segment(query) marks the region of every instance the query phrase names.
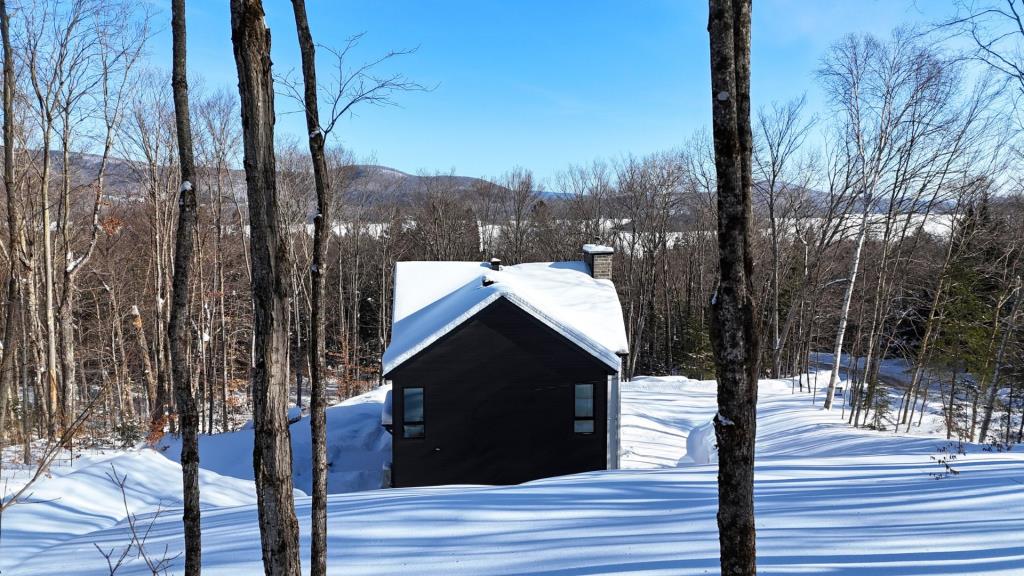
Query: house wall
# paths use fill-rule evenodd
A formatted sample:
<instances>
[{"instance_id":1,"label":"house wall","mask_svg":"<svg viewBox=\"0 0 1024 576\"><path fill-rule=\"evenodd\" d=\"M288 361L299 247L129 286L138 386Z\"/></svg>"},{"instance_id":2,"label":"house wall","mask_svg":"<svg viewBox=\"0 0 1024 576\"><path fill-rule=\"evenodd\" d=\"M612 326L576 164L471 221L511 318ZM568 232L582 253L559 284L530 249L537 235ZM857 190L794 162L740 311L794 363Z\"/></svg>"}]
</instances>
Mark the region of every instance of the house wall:
<instances>
[{"instance_id":1,"label":"house wall","mask_svg":"<svg viewBox=\"0 0 1024 576\"><path fill-rule=\"evenodd\" d=\"M463 483L480 484L512 484L545 477L604 469L607 463L607 376L614 371L503 297L387 375L393 384L394 418L392 480L394 487ZM403 439L404 392L405 387L424 387L425 438ZM574 384L594 383L594 433L574 434Z\"/></svg>"}]
</instances>

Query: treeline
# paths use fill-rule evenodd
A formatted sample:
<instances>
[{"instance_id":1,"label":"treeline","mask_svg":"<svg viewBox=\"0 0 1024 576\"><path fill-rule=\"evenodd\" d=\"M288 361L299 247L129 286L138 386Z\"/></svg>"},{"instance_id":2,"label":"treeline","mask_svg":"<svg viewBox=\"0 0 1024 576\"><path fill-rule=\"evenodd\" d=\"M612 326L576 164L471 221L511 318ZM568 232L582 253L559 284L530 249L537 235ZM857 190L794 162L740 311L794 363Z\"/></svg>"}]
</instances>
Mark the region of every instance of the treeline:
<instances>
[{"instance_id":1,"label":"treeline","mask_svg":"<svg viewBox=\"0 0 1024 576\"><path fill-rule=\"evenodd\" d=\"M1019 306L1024 210L1015 175L1016 135L1008 128L1005 83L970 72L962 59L945 55L920 37L898 31L886 39L850 35L829 49L816 76L831 104L825 116L808 115L803 97L762 107L754 117L755 278L764 376L786 377L816 369L851 372L853 389L834 396L834 385L821 401L841 403L853 424L888 429L913 426L928 407L941 404L949 435L981 441L1020 442L1024 388ZM12 178L7 181L2 260L10 281L9 297L0 306L5 322L0 428L5 445L37 439L59 440L85 414L73 436L88 442L132 442L176 429L168 330L181 177L169 74L142 65L152 21L131 3L41 0L12 11ZM334 192L324 266L323 333L332 399L349 397L379 384L379 358L389 339L393 265L398 260L485 260L495 256L507 263L578 259L582 244L598 241L616 247L614 271L631 345L626 372L713 377L707 307L716 294L717 261L714 165L709 134L698 132L673 151L570 167L549 181L538 183L528 169L516 168L491 181L442 174L411 177L358 161L351 153L329 148L325 160ZM192 134L200 186L185 350L203 433L234 429L251 416L250 379L254 348L252 280L238 94L191 89ZM289 249L288 268L276 271L293 295L287 312L291 398L304 405L309 394L314 222L318 213L312 163L306 145L280 138L277 144L278 229ZM885 360L903 359L912 367L909 387L886 375Z\"/></svg>"}]
</instances>

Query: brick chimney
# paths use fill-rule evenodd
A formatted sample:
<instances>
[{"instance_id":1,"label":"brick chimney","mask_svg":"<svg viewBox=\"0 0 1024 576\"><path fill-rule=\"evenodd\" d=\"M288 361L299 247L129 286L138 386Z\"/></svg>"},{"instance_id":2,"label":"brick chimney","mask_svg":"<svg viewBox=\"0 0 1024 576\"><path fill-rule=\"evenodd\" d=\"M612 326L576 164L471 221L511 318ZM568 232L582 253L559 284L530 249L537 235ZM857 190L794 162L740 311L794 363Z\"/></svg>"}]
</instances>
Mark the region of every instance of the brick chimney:
<instances>
[{"instance_id":1,"label":"brick chimney","mask_svg":"<svg viewBox=\"0 0 1024 576\"><path fill-rule=\"evenodd\" d=\"M594 243L596 244L585 244L582 248L584 260L590 268L592 277L596 279L612 280L612 265L614 250L612 247Z\"/></svg>"}]
</instances>

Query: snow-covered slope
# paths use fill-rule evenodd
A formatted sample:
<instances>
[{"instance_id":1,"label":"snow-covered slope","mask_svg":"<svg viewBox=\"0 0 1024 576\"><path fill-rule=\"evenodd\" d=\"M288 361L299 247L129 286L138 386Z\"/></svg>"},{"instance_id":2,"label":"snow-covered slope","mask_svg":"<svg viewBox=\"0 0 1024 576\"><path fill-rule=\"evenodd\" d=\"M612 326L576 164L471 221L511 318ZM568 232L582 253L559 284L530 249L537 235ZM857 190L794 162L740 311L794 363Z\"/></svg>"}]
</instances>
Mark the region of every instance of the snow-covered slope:
<instances>
[{"instance_id":1,"label":"snow-covered slope","mask_svg":"<svg viewBox=\"0 0 1024 576\"><path fill-rule=\"evenodd\" d=\"M381 388L345 401L326 410L328 441L328 490L331 494L380 488L382 484L382 470L384 462L390 460L390 435L381 427L381 409L387 388ZM254 432L249 425L235 432L200 437L200 467L224 475L253 481L252 455ZM293 459L293 474L295 489L311 494L311 438L309 418L305 416L289 427L292 437ZM167 438L160 447L163 454L176 461L180 455L180 444L175 438Z\"/></svg>"},{"instance_id":2,"label":"snow-covered slope","mask_svg":"<svg viewBox=\"0 0 1024 576\"><path fill-rule=\"evenodd\" d=\"M451 487L383 490L331 495L329 503L329 569L336 574L443 574L447 576L489 574L637 574L652 575L715 574L718 570L716 466L691 464L685 450L690 431L710 419L715 410L714 383L661 377L624 384L623 446L628 470L596 472L543 480L512 487ZM952 464L961 474L936 481L931 474L944 470L932 459L947 442L934 438L849 429L838 417L811 405L807 394L792 394L789 381L764 381L760 394L757 471L759 573L766 574L893 575L1024 574L1024 454L991 453L972 446ZM42 553L12 549L7 531L20 531L24 543L48 521L48 508L24 506L5 519L0 565L3 574L52 574L59 565L69 574L107 574L105 564L91 543L109 546L128 541L125 524L93 523L88 508L82 516L83 524ZM204 573L240 575L262 571L255 505L243 504L204 510ZM174 512L158 519L146 548L176 554L182 547L180 520ZM309 499L296 501L303 533L303 558L308 558ZM122 574L145 574L140 562L132 562ZM168 480L153 492L173 494L175 481ZM102 478L78 488L96 490ZM98 506L110 496L92 498ZM162 464L157 474L171 474Z\"/></svg>"},{"instance_id":3,"label":"snow-covered slope","mask_svg":"<svg viewBox=\"0 0 1024 576\"><path fill-rule=\"evenodd\" d=\"M63 573L74 574L77 566L90 567L85 573L103 573L96 561L106 565L94 544L107 549L127 543L126 507L139 518L140 530L148 525L154 514L159 514L154 534L162 533L172 540L180 529L181 509L181 467L152 450L124 451L90 453L76 460L73 465L53 467L49 478L36 483L22 502L12 506L3 514L0 535L0 575L16 575L26 573L55 574ZM206 510L255 505L256 496L253 482L224 476L205 470L200 470L201 506ZM47 568L30 571L24 563L38 562L52 550L61 558ZM124 496L114 480L115 476L124 480Z\"/></svg>"}]
</instances>

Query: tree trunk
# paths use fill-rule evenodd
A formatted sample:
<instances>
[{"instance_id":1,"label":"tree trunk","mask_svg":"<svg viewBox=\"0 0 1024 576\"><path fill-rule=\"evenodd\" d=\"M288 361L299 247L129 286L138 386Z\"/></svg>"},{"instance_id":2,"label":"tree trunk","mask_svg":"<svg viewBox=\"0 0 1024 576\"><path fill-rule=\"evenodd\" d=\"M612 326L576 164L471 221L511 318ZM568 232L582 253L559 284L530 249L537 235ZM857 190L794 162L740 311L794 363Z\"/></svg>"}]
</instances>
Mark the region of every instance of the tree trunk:
<instances>
[{"instance_id":1,"label":"tree trunk","mask_svg":"<svg viewBox=\"0 0 1024 576\"><path fill-rule=\"evenodd\" d=\"M754 444L756 432L756 405L759 353L753 296L753 266L751 190L750 63L750 0L711 0L709 20L715 161L718 191L719 286L711 304L711 341L714 352L718 383L718 413L714 420L719 452L719 505L717 517L719 530L721 571L729 575L756 575L756 538L754 518Z\"/></svg>"},{"instance_id":2,"label":"tree trunk","mask_svg":"<svg viewBox=\"0 0 1024 576\"><path fill-rule=\"evenodd\" d=\"M253 456L264 567L267 576L299 576L301 572L298 523L294 511L290 434L287 423L288 377L288 349L287 318L289 311L287 243L278 235L278 205L274 148L274 97L270 55L270 33L265 24L261 0L231 0L232 43L238 72L244 149L244 161L250 219L255 352L252 381L253 415L255 434Z\"/></svg>"},{"instance_id":3,"label":"tree trunk","mask_svg":"<svg viewBox=\"0 0 1024 576\"><path fill-rule=\"evenodd\" d=\"M326 240L330 224L329 212L331 193L324 151L324 134L319 124L317 85L315 63L315 46L308 24L304 0L292 0L301 55L304 86L304 103L310 153L312 161L317 198L317 214L315 218L311 274L311 309L308 342L311 387L310 420L312 443L312 503L311 576L325 576L327 567L327 514L326 510L327 488L327 461L324 368L323 308Z\"/></svg>"},{"instance_id":4,"label":"tree trunk","mask_svg":"<svg viewBox=\"0 0 1024 576\"><path fill-rule=\"evenodd\" d=\"M225 282L223 250L224 246L223 203L223 179L224 167L219 159L217 168L216 223L216 265L221 355L221 370L222 374L220 387L221 415L221 422L222 432L227 432L229 428L228 409L228 385L230 378L230 349L225 302Z\"/></svg>"},{"instance_id":5,"label":"tree trunk","mask_svg":"<svg viewBox=\"0 0 1024 576\"><path fill-rule=\"evenodd\" d=\"M158 397L158 388L156 379L149 356L149 350L145 331L139 308L136 304L131 307L132 324L135 330L137 348L142 362L144 379L146 384L147 402L151 420L155 427L163 416Z\"/></svg>"},{"instance_id":6,"label":"tree trunk","mask_svg":"<svg viewBox=\"0 0 1024 576\"><path fill-rule=\"evenodd\" d=\"M58 419L62 431L66 422L67 415L64 410L63 401L58 395L57 350L56 351L57 335L55 317L52 231L50 213L49 186L51 165L50 156L50 130L48 124L43 130L42 144L43 148L42 173L40 186L44 244L43 265L45 308L44 313L46 325L46 362L47 388L50 410L50 419L48 423L48 433L51 441L61 435L57 429Z\"/></svg>"},{"instance_id":7,"label":"tree trunk","mask_svg":"<svg viewBox=\"0 0 1024 576\"><path fill-rule=\"evenodd\" d=\"M1014 302L1000 344L993 369L993 375L989 386L978 440L982 443L986 443L998 391L1001 368L1004 361L1006 349L1014 329L1020 301L1020 279L1017 278L1018 285L1014 288Z\"/></svg>"},{"instance_id":8,"label":"tree trunk","mask_svg":"<svg viewBox=\"0 0 1024 576\"><path fill-rule=\"evenodd\" d=\"M839 380L839 374L843 342L848 322L849 312L860 264L860 259L865 241L869 214L869 201L865 200L865 208L859 228L858 235L844 294L839 323L835 340L833 366L823 408L827 410L831 410L837 385Z\"/></svg>"},{"instance_id":9,"label":"tree trunk","mask_svg":"<svg viewBox=\"0 0 1024 576\"><path fill-rule=\"evenodd\" d=\"M116 300L112 295L110 308L111 318L111 353L115 363L115 368L118 372L122 388L121 393L125 411L122 415L121 424L123 425L136 418L136 412L133 398L132 383L124 347L124 337L121 325L122 318L118 311L119 307Z\"/></svg>"},{"instance_id":10,"label":"tree trunk","mask_svg":"<svg viewBox=\"0 0 1024 576\"><path fill-rule=\"evenodd\" d=\"M917 352L911 379L908 390L914 393L915 401L919 391L921 379L928 356L929 350L928 348L932 338L932 333L936 324L937 314L945 281L945 264L939 276L938 284L933 295L923 335L921 339L921 345ZM899 423L907 423L908 419L906 410Z\"/></svg>"},{"instance_id":11,"label":"tree trunk","mask_svg":"<svg viewBox=\"0 0 1024 576\"><path fill-rule=\"evenodd\" d=\"M946 438L951 440L953 428L955 424L955 414L954 414L956 395L955 397L958 373L957 375L957 369L954 367L952 374L949 391L948 404L945 409L946 431Z\"/></svg>"},{"instance_id":12,"label":"tree trunk","mask_svg":"<svg viewBox=\"0 0 1024 576\"><path fill-rule=\"evenodd\" d=\"M41 413L42 423L46 425L47 438L50 439L51 427L54 417L48 401L48 394L49 390L44 383L45 375L45 353L43 349L43 330L40 319L39 310L39 299L36 287L34 268L38 262L35 253L29 254L32 272L27 276L27 281L24 285L26 312L22 319L28 323L25 327L28 341L32 343L32 357L30 363L33 367L34 375L33 379L37 406Z\"/></svg>"},{"instance_id":13,"label":"tree trunk","mask_svg":"<svg viewBox=\"0 0 1024 576\"><path fill-rule=\"evenodd\" d=\"M14 166L14 91L15 87L14 64L9 32L9 19L5 0L0 0L0 37L2 37L3 59L3 137L4 155L3 178L5 192L8 223L8 242L11 265L7 289L7 305L3 336L4 347L0 370L0 441L5 429L8 400L15 385L18 348L21 341L19 323L21 316L21 285L26 281L31 282L30 269L27 265L27 251L23 223L22 207L15 189ZM27 419L27 404L22 408L23 419Z\"/></svg>"},{"instance_id":14,"label":"tree trunk","mask_svg":"<svg viewBox=\"0 0 1024 576\"><path fill-rule=\"evenodd\" d=\"M172 299L168 327L171 367L179 419L181 442L180 462L182 467L183 491L183 516L185 547L185 576L198 576L201 572L201 544L198 437L200 422L188 364L187 345L189 338L190 316L190 282L194 237L197 215L197 176L194 164L187 84L185 0L174 0L172 4L172 26L173 48L172 85L181 179L179 191L179 214L175 242Z\"/></svg>"},{"instance_id":15,"label":"tree trunk","mask_svg":"<svg viewBox=\"0 0 1024 576\"><path fill-rule=\"evenodd\" d=\"M28 463L32 461L32 444L31 433L33 428L32 419L32 410L30 406L30 379L28 367L28 351L27 326L23 314L19 320L21 332L18 336L21 341L20 346L20 371L22 386L22 400L23 410L22 419L23 441L23 462ZM38 405L38 395L35 401ZM1007 438L1010 432L1007 431Z\"/></svg>"}]
</instances>

